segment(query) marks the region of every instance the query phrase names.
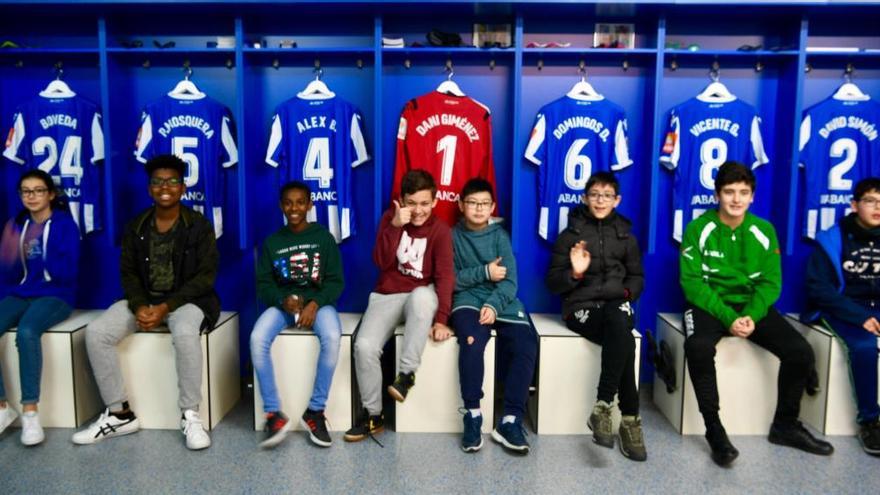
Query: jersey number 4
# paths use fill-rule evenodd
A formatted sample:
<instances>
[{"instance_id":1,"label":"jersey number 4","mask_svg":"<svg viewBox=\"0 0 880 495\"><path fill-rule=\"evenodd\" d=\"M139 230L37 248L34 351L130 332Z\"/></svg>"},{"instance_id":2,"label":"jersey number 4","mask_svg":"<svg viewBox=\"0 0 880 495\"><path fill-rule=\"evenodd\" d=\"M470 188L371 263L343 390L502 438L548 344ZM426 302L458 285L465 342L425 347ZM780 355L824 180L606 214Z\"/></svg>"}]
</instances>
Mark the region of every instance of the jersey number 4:
<instances>
[{"instance_id":1,"label":"jersey number 4","mask_svg":"<svg viewBox=\"0 0 880 495\"><path fill-rule=\"evenodd\" d=\"M308 180L318 181L320 189L331 187L331 182L334 176L334 171L330 164L329 138L323 137L317 137L309 140L309 142L303 167L303 179Z\"/></svg>"},{"instance_id":2,"label":"jersey number 4","mask_svg":"<svg viewBox=\"0 0 880 495\"><path fill-rule=\"evenodd\" d=\"M59 159L57 144L53 138L49 136L41 136L34 140L32 144L32 154L36 157L48 156L38 165L38 168L51 175L56 164L60 164L60 172L62 177L70 177L74 179L74 185L79 186L83 174L83 170L81 166L81 158L82 136L68 136L65 140L61 151L60 160Z\"/></svg>"}]
</instances>

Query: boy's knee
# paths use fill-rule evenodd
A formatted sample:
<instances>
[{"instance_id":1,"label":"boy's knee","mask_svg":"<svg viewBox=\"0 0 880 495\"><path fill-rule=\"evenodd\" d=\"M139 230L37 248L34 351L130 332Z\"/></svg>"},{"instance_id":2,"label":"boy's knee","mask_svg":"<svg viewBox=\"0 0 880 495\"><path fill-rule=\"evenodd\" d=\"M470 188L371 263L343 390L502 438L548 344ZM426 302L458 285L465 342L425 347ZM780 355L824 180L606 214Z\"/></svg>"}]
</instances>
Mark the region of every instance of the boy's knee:
<instances>
[{"instance_id":1,"label":"boy's knee","mask_svg":"<svg viewBox=\"0 0 880 495\"><path fill-rule=\"evenodd\" d=\"M429 311L433 313L436 309L438 304L438 298L432 287L418 287L412 291L410 298L411 298L410 304L415 309L419 311Z\"/></svg>"}]
</instances>

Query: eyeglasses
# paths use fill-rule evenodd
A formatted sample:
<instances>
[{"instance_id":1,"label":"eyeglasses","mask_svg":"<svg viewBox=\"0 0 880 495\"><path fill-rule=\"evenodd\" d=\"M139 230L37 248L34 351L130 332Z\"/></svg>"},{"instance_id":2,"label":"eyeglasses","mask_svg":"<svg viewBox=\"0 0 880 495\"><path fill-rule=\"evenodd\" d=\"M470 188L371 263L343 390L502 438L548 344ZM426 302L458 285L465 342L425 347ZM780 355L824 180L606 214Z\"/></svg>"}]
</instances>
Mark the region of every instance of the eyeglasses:
<instances>
[{"instance_id":1,"label":"eyeglasses","mask_svg":"<svg viewBox=\"0 0 880 495\"><path fill-rule=\"evenodd\" d=\"M479 202L475 201L469 200L464 202L465 206L470 209L475 210L489 209L492 205L492 202L490 201Z\"/></svg>"},{"instance_id":2,"label":"eyeglasses","mask_svg":"<svg viewBox=\"0 0 880 495\"><path fill-rule=\"evenodd\" d=\"M21 197L41 197L45 196L48 192L48 188L38 188L34 189L19 189L19 193Z\"/></svg>"},{"instance_id":3,"label":"eyeglasses","mask_svg":"<svg viewBox=\"0 0 880 495\"><path fill-rule=\"evenodd\" d=\"M598 202L602 200L610 202L614 200L618 195L611 193L600 193L592 192L587 194L587 198L591 201Z\"/></svg>"},{"instance_id":4,"label":"eyeglasses","mask_svg":"<svg viewBox=\"0 0 880 495\"><path fill-rule=\"evenodd\" d=\"M159 188L163 186L176 187L182 185L182 180L177 177L163 179L161 178L150 178L150 185L153 187Z\"/></svg>"},{"instance_id":5,"label":"eyeglasses","mask_svg":"<svg viewBox=\"0 0 880 495\"><path fill-rule=\"evenodd\" d=\"M880 203L880 198L863 198L858 201L862 203L862 204L870 208L877 208Z\"/></svg>"}]
</instances>

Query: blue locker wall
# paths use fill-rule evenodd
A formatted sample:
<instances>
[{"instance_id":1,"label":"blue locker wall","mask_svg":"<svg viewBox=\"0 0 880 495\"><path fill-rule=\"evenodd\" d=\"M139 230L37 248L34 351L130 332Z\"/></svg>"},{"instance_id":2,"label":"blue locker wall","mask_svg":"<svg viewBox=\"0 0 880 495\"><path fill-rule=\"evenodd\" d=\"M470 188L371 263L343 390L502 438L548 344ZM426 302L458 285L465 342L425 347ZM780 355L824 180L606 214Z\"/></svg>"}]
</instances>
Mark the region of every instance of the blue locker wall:
<instances>
[{"instance_id":1,"label":"blue locker wall","mask_svg":"<svg viewBox=\"0 0 880 495\"><path fill-rule=\"evenodd\" d=\"M406 101L430 91L446 78L444 66L451 61L456 81L466 93L490 107L493 117L493 147L501 215L507 219L520 269L520 297L531 312L558 312L560 302L543 288L550 246L537 236L537 168L521 158L538 108L566 93L579 80L578 65L583 60L589 83L628 111L630 152L635 164L621 173L624 200L620 210L631 219L643 250L648 286L638 306L638 328L653 328L657 311L680 311L683 300L678 284L677 248L671 238L671 174L656 162L669 109L699 93L710 81L707 74L714 61L721 67L721 79L734 94L758 108L770 163L760 169L756 211L771 218L783 243L785 287L778 308L797 312L803 303L802 266L811 249L800 237L803 181L797 170L797 129L803 109L829 96L843 81L843 69L852 63L855 82L867 93L880 98L880 53L806 52L807 46L853 46L880 49L880 2L850 6L742 2L706 2L702 6L681 2L554 2L387 2L261 3L216 0L207 16L202 4L61 1L47 14L40 2L0 1L7 13L0 22L1 37L21 43L22 48L0 49L0 124L7 130L16 104L38 93L54 76L53 64L63 62L64 79L77 92L101 104L105 118L107 203L106 230L85 239L79 307L105 307L119 296L118 241L125 223L148 202L145 177L132 155L141 107L168 91L181 79L185 62L193 68L192 79L203 91L231 108L237 124L240 163L228 173L225 234L220 241L222 265L217 287L225 308L242 311L242 362L247 362L247 335L260 310L254 294L254 264L260 242L283 221L277 206L277 172L263 162L273 108L305 87L319 64L329 87L363 111L371 160L355 169L357 234L342 244L347 285L339 306L344 311L362 311L377 274L370 258L378 219L389 201L399 114ZM468 42L474 22L511 23L515 47L510 49L444 48L382 49L382 35L424 42L424 33L434 28L461 33ZM636 47L631 49L590 49L595 22L623 22L636 24ZM0 214L5 219L19 208L14 185L20 169L7 161L2 166L5 195ZM569 49L525 48L528 42L573 41ZM207 49L204 43L220 36L234 37L235 48ZM668 41L701 46L698 51L664 47ZM296 40L297 49L277 49L280 40ZM152 41L175 41L175 48L157 49ZM248 42L266 39L269 48L253 49ZM762 44L758 51L736 51L743 44ZM143 48L126 49L122 42L142 40ZM648 363L642 378L652 377Z\"/></svg>"}]
</instances>

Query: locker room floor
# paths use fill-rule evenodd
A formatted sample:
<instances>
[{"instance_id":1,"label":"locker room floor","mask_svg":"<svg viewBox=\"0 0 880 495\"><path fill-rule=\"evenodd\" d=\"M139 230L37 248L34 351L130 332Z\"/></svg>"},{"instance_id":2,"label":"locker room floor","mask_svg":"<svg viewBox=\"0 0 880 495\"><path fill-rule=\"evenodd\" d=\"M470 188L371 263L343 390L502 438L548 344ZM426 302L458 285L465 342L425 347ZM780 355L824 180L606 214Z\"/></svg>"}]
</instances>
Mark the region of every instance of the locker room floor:
<instances>
[{"instance_id":1,"label":"locker room floor","mask_svg":"<svg viewBox=\"0 0 880 495\"><path fill-rule=\"evenodd\" d=\"M147 430L91 446L77 447L70 442L71 429L47 429L47 440L39 447L25 448L18 441L19 429L9 429L0 440L0 490L5 494L63 493L300 493L659 493L880 493L880 478L876 475L880 459L865 455L854 437L830 437L836 451L829 459L770 444L763 436L739 436L731 438L742 454L731 469L717 468L708 457L708 446L701 436L679 437L651 403L648 385L644 387L642 399L644 424L649 458L644 464L628 461L618 451L597 447L588 436L528 436L533 449L526 458L508 454L484 435L484 448L476 454L464 454L458 448L458 434L396 434L389 431L379 436L384 448L369 440L356 444L344 444L341 432L332 432L334 444L329 450L311 446L303 432L294 432L277 450L257 450L258 433L252 430L252 402L244 398L212 433L213 447L200 453L186 451L180 431Z\"/></svg>"}]
</instances>

